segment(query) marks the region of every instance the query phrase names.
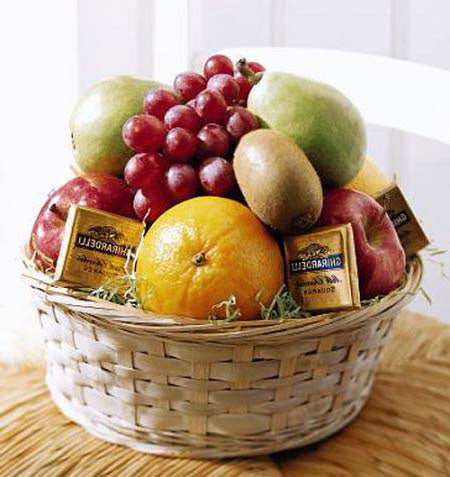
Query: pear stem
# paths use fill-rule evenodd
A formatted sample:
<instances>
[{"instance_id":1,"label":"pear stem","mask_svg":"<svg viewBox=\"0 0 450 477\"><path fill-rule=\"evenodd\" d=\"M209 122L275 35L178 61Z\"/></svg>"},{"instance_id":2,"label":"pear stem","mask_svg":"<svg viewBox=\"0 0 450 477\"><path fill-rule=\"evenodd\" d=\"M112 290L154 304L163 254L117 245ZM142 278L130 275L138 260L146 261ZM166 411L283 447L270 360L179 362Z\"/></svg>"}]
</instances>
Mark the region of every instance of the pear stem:
<instances>
[{"instance_id":1,"label":"pear stem","mask_svg":"<svg viewBox=\"0 0 450 477\"><path fill-rule=\"evenodd\" d=\"M263 74L263 72L258 72L256 73L251 70L247 65L247 60L244 58L239 59L236 64L236 69L238 70L240 74L248 79L252 85L256 85L262 78Z\"/></svg>"}]
</instances>

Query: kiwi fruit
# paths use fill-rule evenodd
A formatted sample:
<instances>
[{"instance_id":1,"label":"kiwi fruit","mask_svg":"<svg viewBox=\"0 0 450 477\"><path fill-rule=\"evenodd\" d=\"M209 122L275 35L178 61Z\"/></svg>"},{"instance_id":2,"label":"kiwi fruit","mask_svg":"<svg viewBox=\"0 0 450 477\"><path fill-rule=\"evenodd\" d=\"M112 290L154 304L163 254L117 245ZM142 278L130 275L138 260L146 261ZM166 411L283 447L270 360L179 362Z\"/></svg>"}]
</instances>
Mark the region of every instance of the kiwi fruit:
<instances>
[{"instance_id":1,"label":"kiwi fruit","mask_svg":"<svg viewBox=\"0 0 450 477\"><path fill-rule=\"evenodd\" d=\"M275 230L285 234L295 234L303 232L312 227L318 219L321 213L323 196L321 183L319 177L307 157L294 141L278 131L267 129L259 129L246 134L240 141L234 155L233 164L236 178L246 202L250 208L261 221Z\"/></svg>"}]
</instances>

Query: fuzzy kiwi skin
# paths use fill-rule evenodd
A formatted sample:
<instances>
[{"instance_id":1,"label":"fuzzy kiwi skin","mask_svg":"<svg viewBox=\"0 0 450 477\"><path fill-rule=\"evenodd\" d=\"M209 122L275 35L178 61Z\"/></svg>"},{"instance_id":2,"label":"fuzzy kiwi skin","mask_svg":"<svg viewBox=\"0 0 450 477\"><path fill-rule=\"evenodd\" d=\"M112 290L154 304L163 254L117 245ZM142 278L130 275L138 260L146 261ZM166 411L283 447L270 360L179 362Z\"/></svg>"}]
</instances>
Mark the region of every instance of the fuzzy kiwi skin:
<instances>
[{"instance_id":1,"label":"fuzzy kiwi skin","mask_svg":"<svg viewBox=\"0 0 450 477\"><path fill-rule=\"evenodd\" d=\"M321 213L323 196L322 187L319 177L303 151L289 138L283 134L274 130L260 129L246 134L240 141L234 155L233 164L237 181L249 207L262 222L274 229L284 234L295 234L303 232L312 227L318 219Z\"/></svg>"}]
</instances>

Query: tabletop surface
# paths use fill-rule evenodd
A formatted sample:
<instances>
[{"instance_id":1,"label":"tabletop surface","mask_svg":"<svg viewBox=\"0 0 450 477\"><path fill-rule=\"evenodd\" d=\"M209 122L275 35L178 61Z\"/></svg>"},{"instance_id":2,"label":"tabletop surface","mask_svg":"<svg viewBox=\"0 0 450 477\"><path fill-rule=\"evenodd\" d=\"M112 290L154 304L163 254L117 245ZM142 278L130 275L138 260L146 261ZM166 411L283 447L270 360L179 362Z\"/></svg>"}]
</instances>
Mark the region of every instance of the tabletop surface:
<instances>
[{"instance_id":1,"label":"tabletop surface","mask_svg":"<svg viewBox=\"0 0 450 477\"><path fill-rule=\"evenodd\" d=\"M90 436L77 425L70 422L60 413L51 401L43 381L44 373L42 364L36 359L34 363L0 364L0 477L97 476L126 477L148 476L155 477L179 477L189 475L193 477L293 477L304 475L309 477L400 476L425 476L429 477L450 475L450 402L448 395L450 376L450 326L411 312L404 312L399 318L390 341L383 353L372 395L360 416L347 428L325 441L305 449L286 452L264 458L245 458L225 460L200 460L164 457L141 454L123 447L106 443Z\"/></svg>"}]
</instances>

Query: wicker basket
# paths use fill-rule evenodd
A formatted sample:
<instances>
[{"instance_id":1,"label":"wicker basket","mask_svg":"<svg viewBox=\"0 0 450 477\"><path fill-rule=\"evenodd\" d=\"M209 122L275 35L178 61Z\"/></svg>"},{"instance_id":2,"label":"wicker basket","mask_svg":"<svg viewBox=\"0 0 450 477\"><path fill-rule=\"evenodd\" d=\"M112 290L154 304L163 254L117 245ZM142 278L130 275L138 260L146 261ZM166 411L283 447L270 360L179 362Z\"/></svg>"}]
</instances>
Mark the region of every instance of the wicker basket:
<instances>
[{"instance_id":1,"label":"wicker basket","mask_svg":"<svg viewBox=\"0 0 450 477\"><path fill-rule=\"evenodd\" d=\"M331 435L351 421L361 409L369 395L378 358L397 314L414 296L421 283L422 267L420 259L416 258L408 263L406 280L402 288L377 302L356 311L321 315L309 318L276 322L264 320L215 324L191 319L156 315L102 301L88 299L69 290L50 286L31 270L26 275L33 289L36 306L46 341L47 383L54 401L65 415L99 438L150 453L194 457L225 457L264 454L309 444Z\"/></svg>"}]
</instances>

